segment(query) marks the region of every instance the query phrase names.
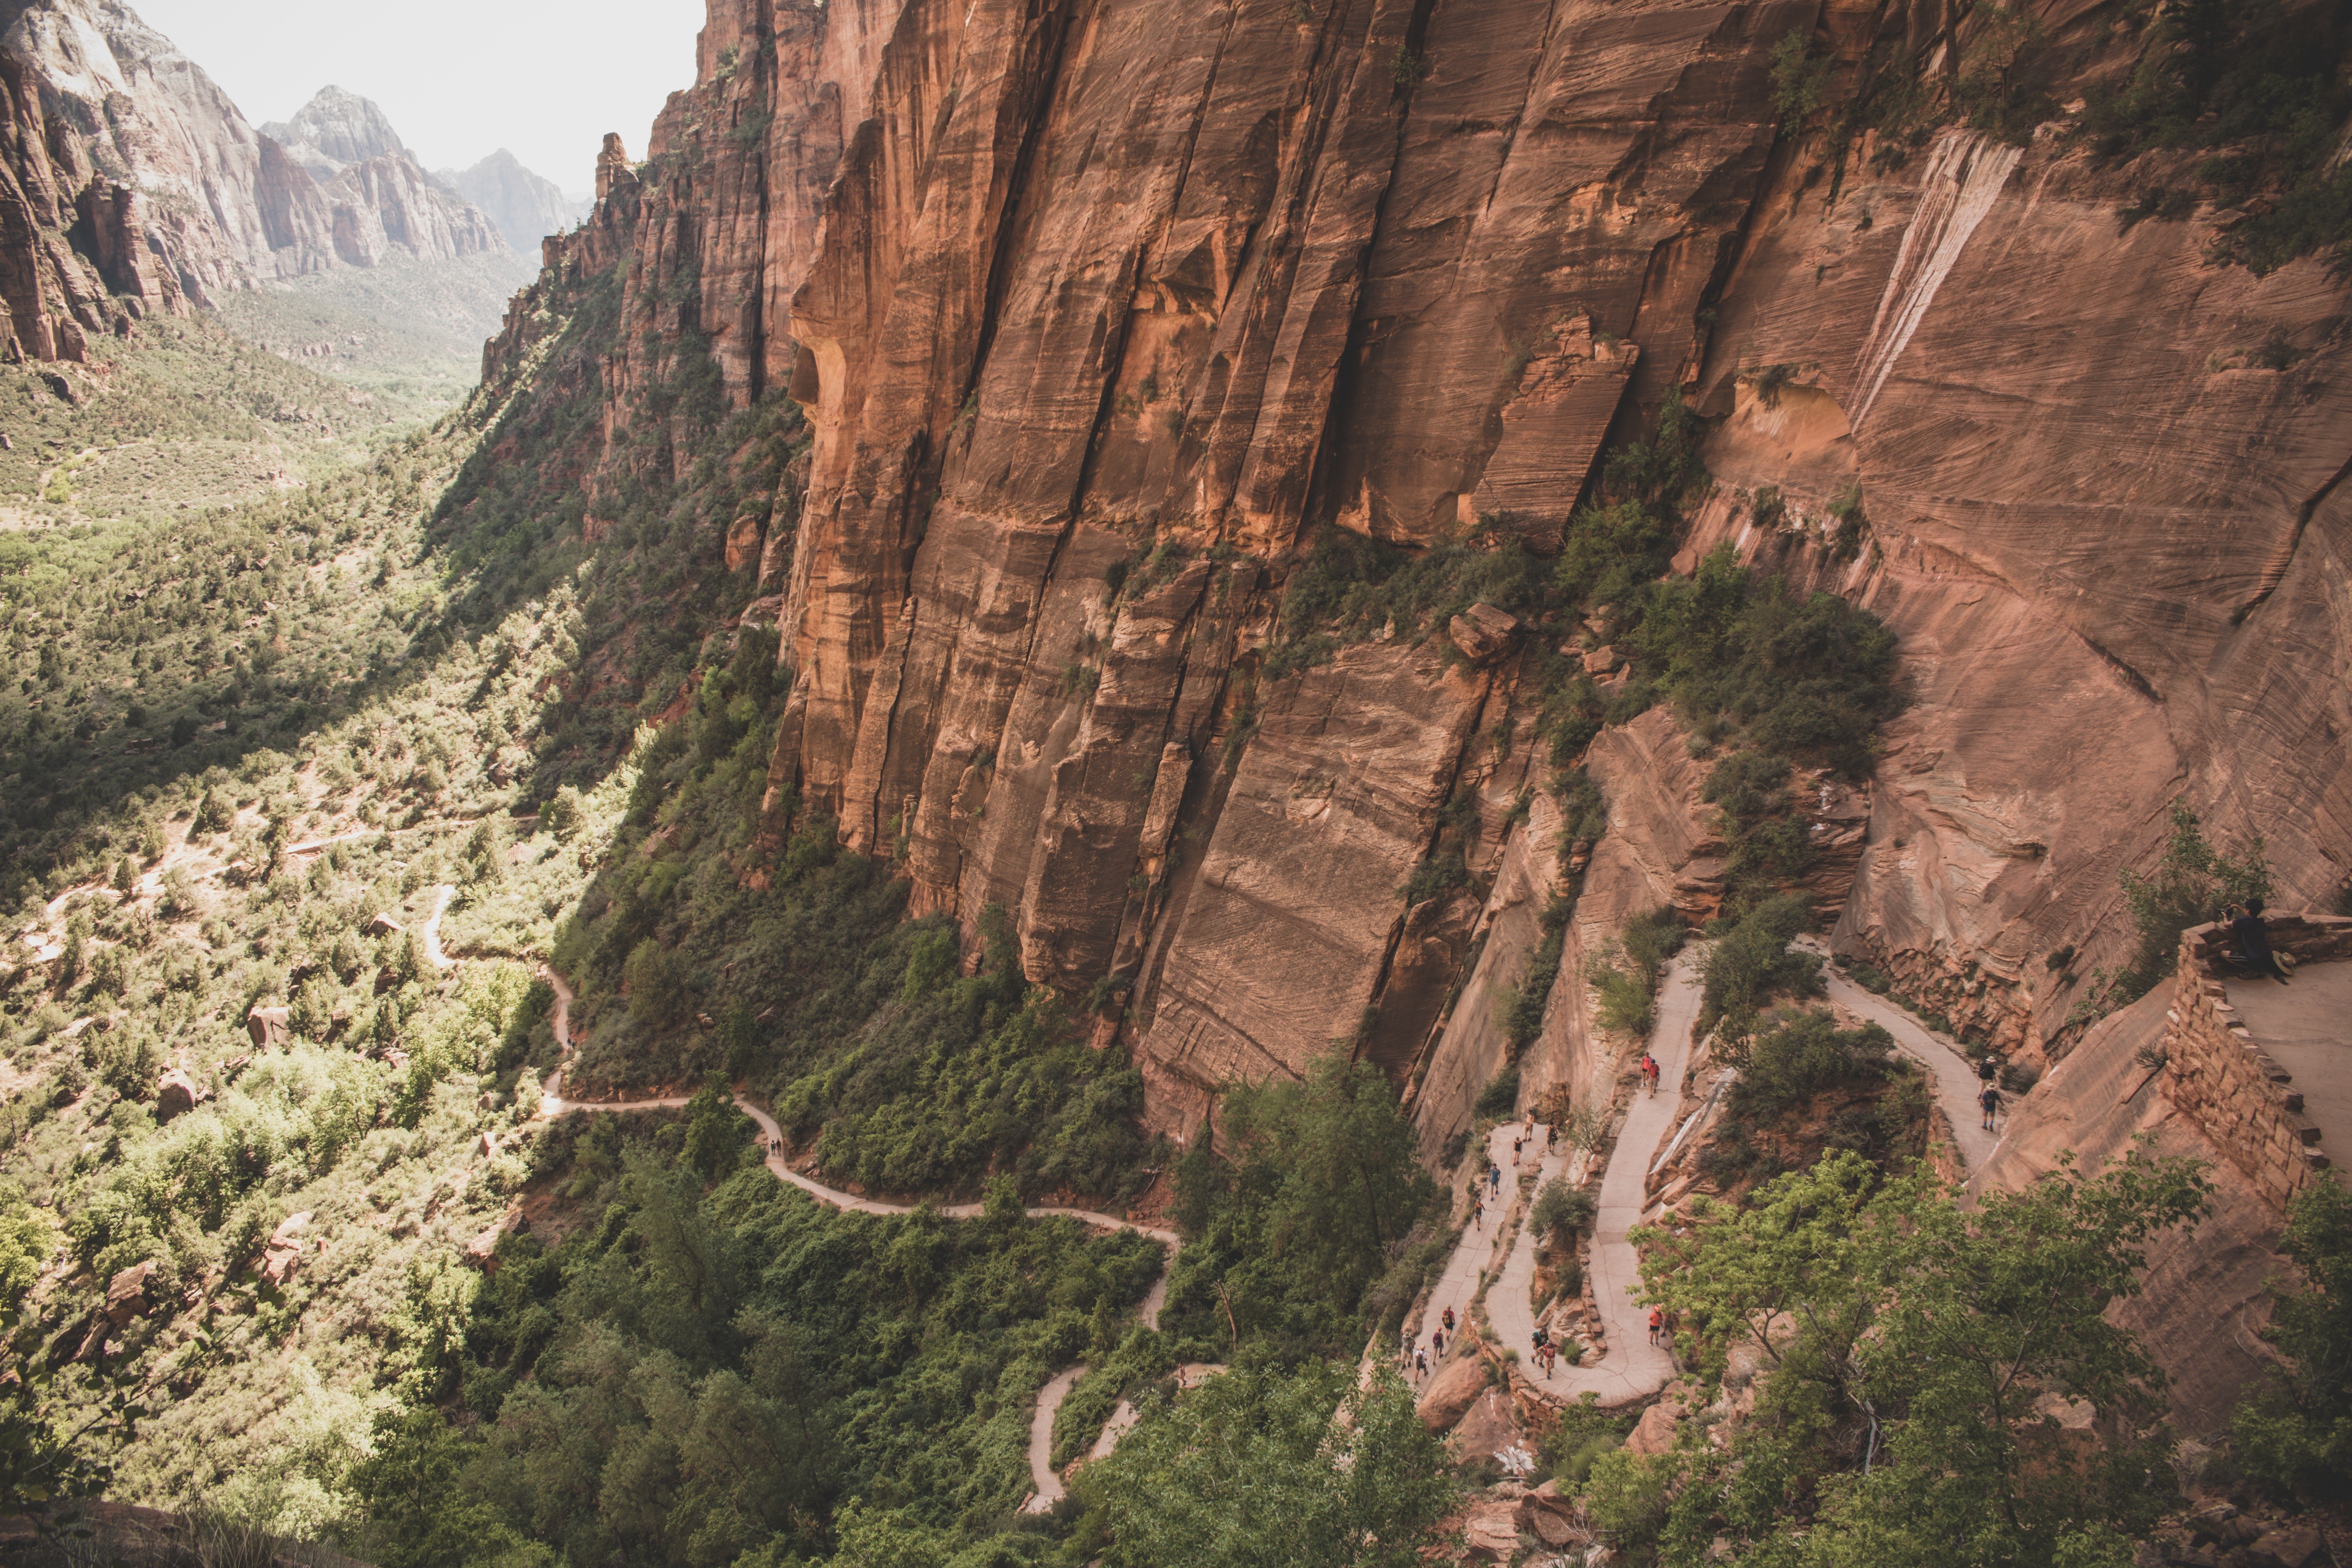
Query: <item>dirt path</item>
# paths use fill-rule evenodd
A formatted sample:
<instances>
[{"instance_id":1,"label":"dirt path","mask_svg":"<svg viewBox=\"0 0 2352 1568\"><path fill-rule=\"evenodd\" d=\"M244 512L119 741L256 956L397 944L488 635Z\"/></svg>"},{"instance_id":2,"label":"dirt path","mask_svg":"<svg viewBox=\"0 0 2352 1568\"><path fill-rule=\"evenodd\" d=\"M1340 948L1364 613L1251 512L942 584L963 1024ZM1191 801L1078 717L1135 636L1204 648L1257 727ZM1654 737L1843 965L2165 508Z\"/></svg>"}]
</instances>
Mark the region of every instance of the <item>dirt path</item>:
<instances>
[{"instance_id":1,"label":"dirt path","mask_svg":"<svg viewBox=\"0 0 2352 1568\"><path fill-rule=\"evenodd\" d=\"M1867 990L1832 966L1822 971L1829 998L1857 1015L1887 1028L1901 1050L1928 1070L1937 1100L1950 1122L1966 1169L1970 1174L1981 1169L1999 1146L2000 1134L1983 1131L1979 1096L1982 1086L1973 1067L1954 1045L1932 1034L1918 1019L1899 1005ZM1797 945L1816 952L1826 952L1817 942L1801 940ZM2003 1094L2004 1114L2017 1097Z\"/></svg>"},{"instance_id":2,"label":"dirt path","mask_svg":"<svg viewBox=\"0 0 2352 1568\"><path fill-rule=\"evenodd\" d=\"M427 958L437 970L446 971L456 967L456 961L444 952L440 944L439 930L442 920L457 890L454 885L439 884L435 887L436 900L431 913L421 928L421 933Z\"/></svg>"},{"instance_id":3,"label":"dirt path","mask_svg":"<svg viewBox=\"0 0 2352 1568\"><path fill-rule=\"evenodd\" d=\"M768 1110L738 1093L733 1103L761 1129L765 1167L774 1177L832 1206L848 1212L885 1216L910 1214L914 1205L868 1198L835 1189L791 1167L780 1127ZM1047 1512L1066 1493L1064 1482L1050 1462L1055 1415L1070 1391L1088 1369L1082 1363L1057 1373L1040 1392L1033 1418L1029 1454L1034 1494L1023 1504L1023 1512ZM1057 1205L1036 1205L1024 1211L1031 1218L1070 1217L1097 1229L1139 1232L1163 1244L1167 1261L1138 1308L1139 1321L1156 1331L1167 1293L1169 1271L1182 1241L1174 1231L1140 1225L1103 1213ZM576 1111L628 1112L682 1108L692 1102L687 1095L605 1102L566 1101L562 1095L563 1069L561 1064L543 1081L539 1118L551 1119ZM555 994L551 1023L558 1046L567 1059L572 1048L568 1019L574 993L552 969L542 964L539 972ZM1100 1458L1135 1419L1135 1413L1123 1400L1089 1457ZM983 1204L971 1203L940 1207L937 1212L949 1218L980 1218ZM447 900L445 895L428 927L428 951L441 963L435 930ZM1189 1364L1178 1373L1193 1373L1192 1382L1223 1366Z\"/></svg>"},{"instance_id":4,"label":"dirt path","mask_svg":"<svg viewBox=\"0 0 2352 1568\"><path fill-rule=\"evenodd\" d=\"M1619 1406L1654 1394L1675 1375L1667 1351L1648 1343L1645 1310L1632 1300L1640 1281L1638 1257L1628 1237L1646 1205L1646 1176L1674 1123L1680 1096L1671 1088L1654 1096L1638 1091L1616 1137L1602 1180L1587 1268L1607 1342L1606 1352L1590 1364L1557 1368L1549 1380L1534 1370L1532 1349L1535 1312L1528 1299L1537 1260L1531 1227L1522 1221L1498 1271L1492 1263L1497 1237L1530 1199L1517 1197L1484 1228L1466 1234L1448 1265L1423 1321L1449 1304L1463 1317L1483 1275L1496 1273L1485 1304L1497 1346L1516 1350L1538 1395L1561 1405L1574 1404L1584 1392L1596 1392L1603 1407ZM1663 1084L1678 1087L1688 1068L1700 992L1696 959L1687 954L1673 963L1661 984L1650 1049L1661 1065ZM1489 1133L1488 1158L1509 1173L1509 1145L1518 1123L1505 1123ZM1566 1151L1541 1158L1529 1196L1570 1167L1574 1156Z\"/></svg>"}]
</instances>

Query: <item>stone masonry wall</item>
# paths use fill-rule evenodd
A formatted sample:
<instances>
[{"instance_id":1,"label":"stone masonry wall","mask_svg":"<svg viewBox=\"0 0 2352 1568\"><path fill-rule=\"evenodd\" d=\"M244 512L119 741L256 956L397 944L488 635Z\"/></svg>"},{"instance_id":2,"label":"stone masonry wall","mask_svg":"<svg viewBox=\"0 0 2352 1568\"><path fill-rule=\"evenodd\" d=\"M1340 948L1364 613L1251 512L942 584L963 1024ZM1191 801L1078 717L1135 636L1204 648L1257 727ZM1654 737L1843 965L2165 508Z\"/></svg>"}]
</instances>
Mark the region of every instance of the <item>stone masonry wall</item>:
<instances>
[{"instance_id":1,"label":"stone masonry wall","mask_svg":"<svg viewBox=\"0 0 2352 1568\"><path fill-rule=\"evenodd\" d=\"M2164 1041L2168 1069L2164 1092L2247 1176L2265 1200L2282 1209L2330 1163L2318 1148L2322 1130L2304 1113L2304 1096L2291 1087L2291 1076L2263 1049L2229 1002L2221 975L2229 972L2220 953L2227 943L2225 926L2216 923L2192 928L2183 935ZM2307 915L2265 917L2273 949L2294 956L2298 963L2352 961L2352 919Z\"/></svg>"}]
</instances>

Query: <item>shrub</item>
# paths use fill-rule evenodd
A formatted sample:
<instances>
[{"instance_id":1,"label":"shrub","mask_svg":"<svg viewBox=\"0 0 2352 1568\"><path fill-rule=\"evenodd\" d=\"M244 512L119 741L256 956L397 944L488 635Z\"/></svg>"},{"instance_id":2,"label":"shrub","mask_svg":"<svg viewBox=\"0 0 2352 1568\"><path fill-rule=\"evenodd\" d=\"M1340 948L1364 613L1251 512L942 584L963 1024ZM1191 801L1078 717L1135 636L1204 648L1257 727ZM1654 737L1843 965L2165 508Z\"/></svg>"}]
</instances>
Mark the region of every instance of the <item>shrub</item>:
<instances>
[{"instance_id":1,"label":"shrub","mask_svg":"<svg viewBox=\"0 0 2352 1568\"><path fill-rule=\"evenodd\" d=\"M1771 51L1770 78L1779 128L1783 135L1795 135L1825 101L1833 60L1826 56L1817 57L1811 54L1809 29L1796 27L1781 37Z\"/></svg>"},{"instance_id":2,"label":"shrub","mask_svg":"<svg viewBox=\"0 0 2352 1568\"><path fill-rule=\"evenodd\" d=\"M1600 993L1598 1017L1604 1030L1636 1036L1646 1036L1652 1026L1654 990L1638 970L1597 958L1588 963L1587 978Z\"/></svg>"},{"instance_id":3,"label":"shrub","mask_svg":"<svg viewBox=\"0 0 2352 1568\"><path fill-rule=\"evenodd\" d=\"M1507 1118L1516 1111L1519 1089L1519 1074L1514 1066L1497 1073L1479 1094L1474 1109L1476 1116L1483 1118Z\"/></svg>"},{"instance_id":4,"label":"shrub","mask_svg":"<svg viewBox=\"0 0 2352 1568\"><path fill-rule=\"evenodd\" d=\"M1856 1029L1839 1030L1832 1015L1819 1008L1767 1016L1756 1032L1741 1073L1731 1092L1734 1110L1769 1115L1793 1109L1831 1087L1882 1078L1894 1047L1893 1037L1879 1025L1867 1023Z\"/></svg>"},{"instance_id":5,"label":"shrub","mask_svg":"<svg viewBox=\"0 0 2352 1568\"><path fill-rule=\"evenodd\" d=\"M1788 943L1810 923L1810 901L1801 894L1786 894L1763 902L1719 931L1705 961L1702 1003L1697 1026L1702 1034L1729 1021L1727 1046L1749 1034L1771 997L1783 992L1808 996L1820 991L1822 961L1812 954L1791 951Z\"/></svg>"},{"instance_id":6,"label":"shrub","mask_svg":"<svg viewBox=\"0 0 2352 1568\"><path fill-rule=\"evenodd\" d=\"M1591 1224L1598 1206L1592 1194L1569 1185L1565 1181L1556 1178L1547 1183L1538 1194L1529 1215L1534 1235L1540 1240L1549 1238L1555 1246L1562 1235L1584 1229Z\"/></svg>"},{"instance_id":7,"label":"shrub","mask_svg":"<svg viewBox=\"0 0 2352 1568\"><path fill-rule=\"evenodd\" d=\"M2156 872L2144 879L2125 868L2119 878L2139 941L2133 961L2119 978L2117 1000L2126 1003L2146 994L2173 971L2180 935L2191 927L2218 918L2225 908L2243 905L2250 898L2268 896L2272 885L2262 838L2257 834L2241 858L2227 857L2205 841L2198 816L2178 798L2169 811L2172 829Z\"/></svg>"}]
</instances>

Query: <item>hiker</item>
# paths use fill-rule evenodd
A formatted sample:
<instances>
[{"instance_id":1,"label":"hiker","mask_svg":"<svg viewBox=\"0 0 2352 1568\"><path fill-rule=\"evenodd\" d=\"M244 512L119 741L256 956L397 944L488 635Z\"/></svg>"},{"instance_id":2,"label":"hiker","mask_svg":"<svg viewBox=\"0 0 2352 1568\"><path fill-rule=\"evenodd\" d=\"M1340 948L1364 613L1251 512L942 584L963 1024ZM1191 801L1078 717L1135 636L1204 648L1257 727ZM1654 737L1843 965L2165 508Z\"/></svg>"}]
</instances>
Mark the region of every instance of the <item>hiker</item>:
<instances>
[{"instance_id":1,"label":"hiker","mask_svg":"<svg viewBox=\"0 0 2352 1568\"><path fill-rule=\"evenodd\" d=\"M1556 1347L1547 1341L1539 1353L1540 1359L1547 1380L1550 1378L1557 1355Z\"/></svg>"},{"instance_id":2,"label":"hiker","mask_svg":"<svg viewBox=\"0 0 2352 1568\"><path fill-rule=\"evenodd\" d=\"M1545 1346L1549 1343L1549 1331L1546 1326L1539 1324L1535 1327L1532 1334L1531 1348L1536 1353L1540 1354Z\"/></svg>"},{"instance_id":3,"label":"hiker","mask_svg":"<svg viewBox=\"0 0 2352 1568\"><path fill-rule=\"evenodd\" d=\"M1498 1200L1502 1173L1500 1165L1490 1163L1489 1179L1494 1196Z\"/></svg>"},{"instance_id":4,"label":"hiker","mask_svg":"<svg viewBox=\"0 0 2352 1568\"><path fill-rule=\"evenodd\" d=\"M2268 943L2266 924L2263 918L2263 901L2259 896L2247 900L2244 911L2229 922L2228 932L2236 943L2244 963L2256 978L2271 977L2284 984L2290 982Z\"/></svg>"},{"instance_id":5,"label":"hiker","mask_svg":"<svg viewBox=\"0 0 2352 1568\"><path fill-rule=\"evenodd\" d=\"M1654 1345L1660 1344L1664 1322L1662 1309L1654 1307L1650 1312L1648 1321L1649 1335L1649 1342Z\"/></svg>"},{"instance_id":6,"label":"hiker","mask_svg":"<svg viewBox=\"0 0 2352 1568\"><path fill-rule=\"evenodd\" d=\"M1443 1328L1448 1332L1452 1332L1455 1326L1455 1315L1453 1309L1449 1306L1444 1310L1442 1316Z\"/></svg>"},{"instance_id":7,"label":"hiker","mask_svg":"<svg viewBox=\"0 0 2352 1568\"><path fill-rule=\"evenodd\" d=\"M1483 1231L1483 1213L1485 1205L1483 1198L1474 1197L1473 1209L1474 1228Z\"/></svg>"},{"instance_id":8,"label":"hiker","mask_svg":"<svg viewBox=\"0 0 2352 1568\"><path fill-rule=\"evenodd\" d=\"M1995 1082L1998 1071L1998 1058L1989 1050L1978 1064L1977 1074L1980 1081L1989 1084Z\"/></svg>"},{"instance_id":9,"label":"hiker","mask_svg":"<svg viewBox=\"0 0 2352 1568\"><path fill-rule=\"evenodd\" d=\"M1557 1125L1548 1125L1546 1130L1545 1143L1546 1153L1550 1153L1556 1143L1558 1130Z\"/></svg>"},{"instance_id":10,"label":"hiker","mask_svg":"<svg viewBox=\"0 0 2352 1568\"><path fill-rule=\"evenodd\" d=\"M1989 1131L1994 1131L1996 1115L2000 1100L2000 1095L1998 1088L1989 1084L1981 1092L1979 1099L1982 1113L1982 1130Z\"/></svg>"},{"instance_id":11,"label":"hiker","mask_svg":"<svg viewBox=\"0 0 2352 1568\"><path fill-rule=\"evenodd\" d=\"M1520 1163L1524 1142L1524 1138L1515 1137L1513 1144L1513 1164L1516 1169Z\"/></svg>"},{"instance_id":12,"label":"hiker","mask_svg":"<svg viewBox=\"0 0 2352 1568\"><path fill-rule=\"evenodd\" d=\"M1442 1361L1444 1354L1446 1339L1444 1331L1434 1331L1431 1337L1431 1352L1433 1359Z\"/></svg>"},{"instance_id":13,"label":"hiker","mask_svg":"<svg viewBox=\"0 0 2352 1568\"><path fill-rule=\"evenodd\" d=\"M1428 1370L1428 1362L1426 1354L1421 1348L1416 1347L1413 1356L1416 1381L1426 1377Z\"/></svg>"},{"instance_id":14,"label":"hiker","mask_svg":"<svg viewBox=\"0 0 2352 1568\"><path fill-rule=\"evenodd\" d=\"M1400 1365L1410 1367L1413 1343L1413 1336L1408 1325L1401 1328Z\"/></svg>"}]
</instances>

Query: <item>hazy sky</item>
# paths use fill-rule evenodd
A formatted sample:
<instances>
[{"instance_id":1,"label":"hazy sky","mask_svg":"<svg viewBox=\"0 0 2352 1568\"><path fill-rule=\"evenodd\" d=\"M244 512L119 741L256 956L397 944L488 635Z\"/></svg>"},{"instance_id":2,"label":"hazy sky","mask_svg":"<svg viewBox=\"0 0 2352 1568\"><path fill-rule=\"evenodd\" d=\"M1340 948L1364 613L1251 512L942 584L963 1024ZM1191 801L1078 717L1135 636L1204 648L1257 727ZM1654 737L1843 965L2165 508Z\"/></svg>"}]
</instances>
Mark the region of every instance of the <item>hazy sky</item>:
<instances>
[{"instance_id":1,"label":"hazy sky","mask_svg":"<svg viewBox=\"0 0 2352 1568\"><path fill-rule=\"evenodd\" d=\"M320 87L331 83L376 100L426 168L467 167L501 146L570 193L591 190L594 158L604 132L618 131L634 157L643 157L647 130L667 94L693 82L695 37L705 18L704 0L129 0L142 18L172 39L226 89L252 123L288 119Z\"/></svg>"}]
</instances>

